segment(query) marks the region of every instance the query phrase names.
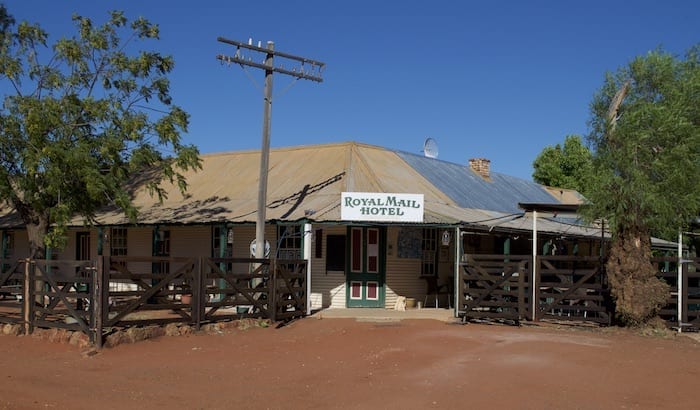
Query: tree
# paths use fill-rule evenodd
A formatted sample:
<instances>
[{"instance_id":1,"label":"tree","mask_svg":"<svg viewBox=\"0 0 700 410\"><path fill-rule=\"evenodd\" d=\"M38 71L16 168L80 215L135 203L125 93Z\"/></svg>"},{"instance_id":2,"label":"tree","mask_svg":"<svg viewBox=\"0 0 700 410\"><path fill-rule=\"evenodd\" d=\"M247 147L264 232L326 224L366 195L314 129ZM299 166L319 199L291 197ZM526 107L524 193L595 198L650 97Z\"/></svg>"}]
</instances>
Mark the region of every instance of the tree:
<instances>
[{"instance_id":1,"label":"tree","mask_svg":"<svg viewBox=\"0 0 700 410\"><path fill-rule=\"evenodd\" d=\"M8 12L4 5L0 4L0 35L4 35L10 27L15 22L12 16L8 14Z\"/></svg>"},{"instance_id":2,"label":"tree","mask_svg":"<svg viewBox=\"0 0 700 410\"><path fill-rule=\"evenodd\" d=\"M581 136L575 135L570 135L565 138L563 148L560 144L545 147L533 163L533 178L535 182L549 186L562 188L573 189L585 195L588 189L592 167L592 153L582 142Z\"/></svg>"},{"instance_id":3,"label":"tree","mask_svg":"<svg viewBox=\"0 0 700 410\"><path fill-rule=\"evenodd\" d=\"M138 42L158 39L159 27L142 18L129 22L120 11L111 12L109 20L101 26L94 26L89 18L73 15L77 34L71 38L63 38L47 47L48 34L38 26L21 21L17 26L2 6L3 23L7 29L0 34L0 87L10 91L5 97L0 113L0 199L20 215L27 227L31 257L44 258L46 246L58 246L65 237L66 227L73 217L80 216L88 223L93 222L95 213L104 206L119 206L133 221L138 213L132 203L127 183L132 176L146 174L151 177L146 183L151 193L162 197L165 193L161 186L163 179L177 183L181 190L186 190L186 182L180 171L201 166L197 148L180 143L180 133L187 130L188 114L172 103L167 75L174 67L173 58L151 51L128 52L136 49Z\"/></svg>"},{"instance_id":4,"label":"tree","mask_svg":"<svg viewBox=\"0 0 700 410\"><path fill-rule=\"evenodd\" d=\"M594 149L594 178L591 191L587 193L592 205L587 210L589 218L605 218L614 236L606 267L617 309L618 318L628 325L642 324L655 317L668 295L668 286L656 277L656 270L650 261L651 252L650 245L651 232L670 239L675 238L679 228L684 229L700 212L700 59L700 48L696 45L681 59L659 49L637 58L628 65L606 75L604 84L591 103L590 140Z\"/></svg>"}]
</instances>

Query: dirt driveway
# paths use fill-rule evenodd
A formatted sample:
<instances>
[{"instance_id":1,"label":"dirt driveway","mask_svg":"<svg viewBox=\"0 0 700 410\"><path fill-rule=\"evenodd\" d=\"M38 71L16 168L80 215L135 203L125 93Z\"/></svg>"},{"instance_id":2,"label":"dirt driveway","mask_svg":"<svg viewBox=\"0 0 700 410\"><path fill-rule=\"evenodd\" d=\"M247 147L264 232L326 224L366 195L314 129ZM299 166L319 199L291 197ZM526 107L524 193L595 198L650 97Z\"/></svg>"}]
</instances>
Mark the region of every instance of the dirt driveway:
<instances>
[{"instance_id":1,"label":"dirt driveway","mask_svg":"<svg viewBox=\"0 0 700 410\"><path fill-rule=\"evenodd\" d=\"M27 337L0 336L0 409L86 408L251 409L396 409L529 408L533 409L670 408L687 409L700 407L700 343L686 337L644 337L617 330L576 330L547 327L513 327L472 324L459 325L430 320L409 320L377 323L310 317L281 328L257 328L220 334L167 337L111 348L86 358L76 347Z\"/></svg>"}]
</instances>

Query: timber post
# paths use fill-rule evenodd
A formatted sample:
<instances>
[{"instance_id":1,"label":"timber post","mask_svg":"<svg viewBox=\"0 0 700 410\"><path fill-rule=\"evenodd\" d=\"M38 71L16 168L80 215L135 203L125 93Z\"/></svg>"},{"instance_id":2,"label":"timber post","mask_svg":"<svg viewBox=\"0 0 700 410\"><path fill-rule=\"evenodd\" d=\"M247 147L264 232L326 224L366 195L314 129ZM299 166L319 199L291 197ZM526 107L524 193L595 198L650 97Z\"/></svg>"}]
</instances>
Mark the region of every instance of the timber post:
<instances>
[{"instance_id":1,"label":"timber post","mask_svg":"<svg viewBox=\"0 0 700 410\"><path fill-rule=\"evenodd\" d=\"M92 283L92 296L91 323L92 331L91 340L97 349L101 349L103 345L103 326L104 316L103 314L104 306L108 304L108 294L104 290L105 283L109 284L105 279L105 272L108 272L108 266L105 268L104 257L101 255L96 258L96 268L93 272Z\"/></svg>"},{"instance_id":2,"label":"timber post","mask_svg":"<svg viewBox=\"0 0 700 410\"><path fill-rule=\"evenodd\" d=\"M678 296L681 302L680 305L681 310L679 313L679 317L681 320L681 324L688 323L688 310L689 302L688 304L689 292L689 280L688 276L689 267L689 263L681 263L681 259L679 256L679 260L678 264L682 267L680 268L681 276L678 281L682 284L682 290Z\"/></svg>"},{"instance_id":3,"label":"timber post","mask_svg":"<svg viewBox=\"0 0 700 410\"><path fill-rule=\"evenodd\" d=\"M523 264L519 262L518 267L518 321L525 320L527 319L526 313L527 305L525 302L525 277L527 273L525 268L523 270Z\"/></svg>"},{"instance_id":4,"label":"timber post","mask_svg":"<svg viewBox=\"0 0 700 410\"><path fill-rule=\"evenodd\" d=\"M25 335L31 334L33 330L33 293L32 278L30 277L30 273L32 262L28 257L25 261L23 294L23 309L24 331Z\"/></svg>"},{"instance_id":5,"label":"timber post","mask_svg":"<svg viewBox=\"0 0 700 410\"><path fill-rule=\"evenodd\" d=\"M277 286L278 288L277 279L277 260L278 259L274 258L270 260L269 270L268 301L268 306L269 318L272 322L276 322L277 304Z\"/></svg>"},{"instance_id":6,"label":"timber post","mask_svg":"<svg viewBox=\"0 0 700 410\"><path fill-rule=\"evenodd\" d=\"M539 284L541 280L540 275L539 263L540 261L538 255L534 255L531 262L532 280L531 286L532 286L531 294L532 296L531 307L533 311L531 316L532 316L534 322L538 322L541 318L541 313L539 309Z\"/></svg>"},{"instance_id":7,"label":"timber post","mask_svg":"<svg viewBox=\"0 0 700 410\"><path fill-rule=\"evenodd\" d=\"M206 295L203 277L203 268L202 257L197 258L197 264L193 272L193 283L191 284L193 300L192 313L192 317L196 330L200 330L202 318L204 312Z\"/></svg>"},{"instance_id":8,"label":"timber post","mask_svg":"<svg viewBox=\"0 0 700 410\"><path fill-rule=\"evenodd\" d=\"M260 166L256 220L255 253L254 258L259 259L265 258L265 234L267 195L267 185L269 169L269 163L271 116L271 112L273 96L273 74L275 73L291 76L297 79L311 80L319 83L323 81L321 73L326 63L278 51L274 47L274 42L268 40L266 49L260 45L254 46L250 38L248 44L241 42L218 37L217 41L237 47L234 56L217 55L216 58L223 62L239 64L242 68L246 66L264 70L265 74L265 80L263 102L263 117ZM275 67L274 63L275 55L288 63L290 59L293 64L299 64L299 68L286 69L281 66ZM258 58L246 58L243 54L248 53L261 53L265 55L265 60L261 65ZM254 280L253 287L258 284Z\"/></svg>"}]
</instances>

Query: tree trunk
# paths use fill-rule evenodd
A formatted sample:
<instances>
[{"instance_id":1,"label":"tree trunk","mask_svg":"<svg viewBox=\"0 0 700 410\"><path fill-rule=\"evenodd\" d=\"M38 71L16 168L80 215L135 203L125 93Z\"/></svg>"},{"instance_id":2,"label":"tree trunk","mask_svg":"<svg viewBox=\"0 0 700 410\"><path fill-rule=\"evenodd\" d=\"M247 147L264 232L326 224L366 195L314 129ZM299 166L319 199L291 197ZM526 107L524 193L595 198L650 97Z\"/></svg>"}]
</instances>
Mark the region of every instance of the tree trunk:
<instances>
[{"instance_id":1,"label":"tree trunk","mask_svg":"<svg viewBox=\"0 0 700 410\"><path fill-rule=\"evenodd\" d=\"M641 230L627 230L619 233L613 242L606 267L613 297L616 303L616 317L623 324L629 326L637 326L645 324L656 317L661 308L665 305L669 294L669 286L664 282L656 277L657 271L651 261L651 247L649 234Z\"/></svg>"},{"instance_id":2,"label":"tree trunk","mask_svg":"<svg viewBox=\"0 0 700 410\"><path fill-rule=\"evenodd\" d=\"M29 248L29 258L36 260L45 259L46 253L46 246L44 242L44 239L48 232L49 224L49 217L35 214L29 215L24 215L22 215L25 222L28 236ZM34 300L37 305L44 305L45 301L42 296L37 295ZM42 289L44 282L38 279L34 284L36 290Z\"/></svg>"},{"instance_id":3,"label":"tree trunk","mask_svg":"<svg viewBox=\"0 0 700 410\"><path fill-rule=\"evenodd\" d=\"M30 254L29 257L33 259L45 259L46 253L46 246L44 242L44 239L48 232L49 224L48 218L44 218L40 216L39 217L33 218L29 221L25 221L28 237Z\"/></svg>"}]
</instances>

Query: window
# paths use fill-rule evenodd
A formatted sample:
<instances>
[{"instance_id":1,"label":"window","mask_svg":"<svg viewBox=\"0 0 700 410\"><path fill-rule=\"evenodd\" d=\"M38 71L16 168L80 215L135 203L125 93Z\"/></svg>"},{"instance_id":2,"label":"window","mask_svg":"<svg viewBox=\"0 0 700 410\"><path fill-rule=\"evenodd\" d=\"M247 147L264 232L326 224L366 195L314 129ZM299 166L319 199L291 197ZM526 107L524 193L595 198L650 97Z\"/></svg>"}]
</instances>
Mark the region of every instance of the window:
<instances>
[{"instance_id":1,"label":"window","mask_svg":"<svg viewBox=\"0 0 700 410\"><path fill-rule=\"evenodd\" d=\"M351 228L351 242L350 244L351 248L350 252L351 256L351 263L350 270L353 272L361 272L363 267L363 253L362 232L362 228Z\"/></svg>"},{"instance_id":2,"label":"window","mask_svg":"<svg viewBox=\"0 0 700 410\"><path fill-rule=\"evenodd\" d=\"M166 230L158 231L158 235L156 239L155 256L170 256L170 231Z\"/></svg>"},{"instance_id":3,"label":"window","mask_svg":"<svg viewBox=\"0 0 700 410\"><path fill-rule=\"evenodd\" d=\"M220 257L229 258L233 257L233 228L228 228L219 226L215 226L213 230L213 257ZM222 254L222 247L226 246L225 247ZM225 242L223 246L221 242Z\"/></svg>"},{"instance_id":4,"label":"window","mask_svg":"<svg viewBox=\"0 0 700 410\"><path fill-rule=\"evenodd\" d=\"M170 255L170 230L163 230L161 231L156 231L157 235L155 239L154 256L166 257ZM170 266L169 262L165 261L161 261L156 263L154 267L155 272L162 274L166 274L170 273Z\"/></svg>"},{"instance_id":5,"label":"window","mask_svg":"<svg viewBox=\"0 0 700 410\"><path fill-rule=\"evenodd\" d=\"M379 273L379 230L377 229L371 228L367 230L367 252L366 271L369 273Z\"/></svg>"},{"instance_id":6,"label":"window","mask_svg":"<svg viewBox=\"0 0 700 410\"><path fill-rule=\"evenodd\" d=\"M299 225L282 225L278 227L278 249L277 254L279 259L302 259L302 252L301 247L302 237L301 230Z\"/></svg>"},{"instance_id":7,"label":"window","mask_svg":"<svg viewBox=\"0 0 700 410\"><path fill-rule=\"evenodd\" d=\"M315 257L316 258L322 258L322 254L323 234L323 230L321 229L316 229L314 233Z\"/></svg>"},{"instance_id":8,"label":"window","mask_svg":"<svg viewBox=\"0 0 700 410\"><path fill-rule=\"evenodd\" d=\"M14 255L15 241L14 231L5 231L2 236L3 240L2 247L3 245L3 251L2 258L10 258Z\"/></svg>"},{"instance_id":9,"label":"window","mask_svg":"<svg viewBox=\"0 0 700 410\"><path fill-rule=\"evenodd\" d=\"M76 232L76 260L87 260L91 259L90 244L90 232Z\"/></svg>"},{"instance_id":10,"label":"window","mask_svg":"<svg viewBox=\"0 0 700 410\"><path fill-rule=\"evenodd\" d=\"M422 263L421 276L436 276L437 249L438 237L437 229L431 228L423 228L422 249Z\"/></svg>"},{"instance_id":11,"label":"window","mask_svg":"<svg viewBox=\"0 0 700 410\"><path fill-rule=\"evenodd\" d=\"M110 253L111 256L127 256L128 243L127 240L127 228L111 228Z\"/></svg>"},{"instance_id":12,"label":"window","mask_svg":"<svg viewBox=\"0 0 700 410\"><path fill-rule=\"evenodd\" d=\"M345 235L327 235L326 240L326 271L345 271L345 265L346 261L345 257L346 245Z\"/></svg>"},{"instance_id":13,"label":"window","mask_svg":"<svg viewBox=\"0 0 700 410\"><path fill-rule=\"evenodd\" d=\"M233 237L234 233L232 227L215 226L212 231L212 256L215 258L233 258ZM228 272L233 272L233 265L232 261L227 263L220 263L219 268Z\"/></svg>"}]
</instances>

